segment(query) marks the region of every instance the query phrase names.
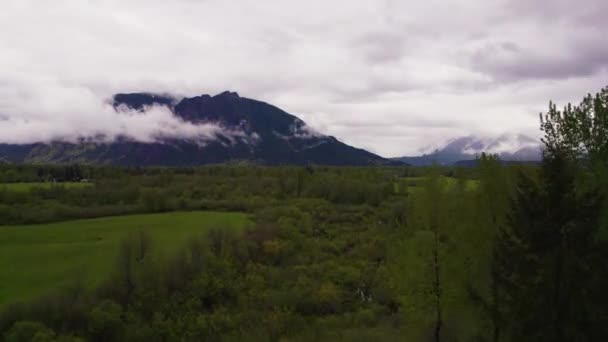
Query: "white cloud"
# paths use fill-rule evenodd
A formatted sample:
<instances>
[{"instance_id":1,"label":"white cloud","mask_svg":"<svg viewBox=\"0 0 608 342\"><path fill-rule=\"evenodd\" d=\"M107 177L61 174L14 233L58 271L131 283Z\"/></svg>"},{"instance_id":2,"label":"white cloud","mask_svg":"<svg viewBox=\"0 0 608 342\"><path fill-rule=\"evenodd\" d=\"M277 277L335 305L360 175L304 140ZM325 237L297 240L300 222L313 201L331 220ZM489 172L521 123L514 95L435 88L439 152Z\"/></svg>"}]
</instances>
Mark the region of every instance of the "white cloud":
<instances>
[{"instance_id":1,"label":"white cloud","mask_svg":"<svg viewBox=\"0 0 608 342\"><path fill-rule=\"evenodd\" d=\"M86 139L98 141L111 141L121 137L144 142L160 141L164 139L180 137L203 143L215 139L220 134L232 137L233 133L213 124L195 124L184 121L177 117L166 107L156 106L146 108L145 113L121 108L117 111L106 101L102 101L93 93L82 88L63 88L56 86L39 88L30 88L28 92L21 92L19 98L23 101L14 107L12 101L0 101L0 110L10 114L0 121L0 141L7 143L21 143L44 142L58 140L75 142L80 139Z\"/></svg>"}]
</instances>

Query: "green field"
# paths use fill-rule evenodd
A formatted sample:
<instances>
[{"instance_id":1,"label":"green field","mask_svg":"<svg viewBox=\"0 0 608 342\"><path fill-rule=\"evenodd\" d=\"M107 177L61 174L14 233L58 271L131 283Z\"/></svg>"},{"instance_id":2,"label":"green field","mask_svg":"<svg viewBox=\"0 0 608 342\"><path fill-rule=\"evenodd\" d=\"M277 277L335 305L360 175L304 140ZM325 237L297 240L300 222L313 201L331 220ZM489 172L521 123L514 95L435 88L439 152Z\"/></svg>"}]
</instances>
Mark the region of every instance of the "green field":
<instances>
[{"instance_id":1,"label":"green field","mask_svg":"<svg viewBox=\"0 0 608 342\"><path fill-rule=\"evenodd\" d=\"M115 260L120 241L132 231L147 230L155 243L154 247L162 253L170 253L183 245L188 238L198 235L212 228L242 228L250 223L246 215L238 213L204 212L174 212L171 213L123 216L71 221L41 225L0 227L0 305L18 299L28 299L73 282L77 274L89 287L97 284L107 276Z\"/></svg>"},{"instance_id":2,"label":"green field","mask_svg":"<svg viewBox=\"0 0 608 342\"><path fill-rule=\"evenodd\" d=\"M29 182L27 183L0 183L0 190L5 189L11 191L20 191L25 192L29 191L34 188L45 188L60 187L62 186L68 188L82 188L94 185L92 183L84 182L62 182L58 183L48 182Z\"/></svg>"}]
</instances>

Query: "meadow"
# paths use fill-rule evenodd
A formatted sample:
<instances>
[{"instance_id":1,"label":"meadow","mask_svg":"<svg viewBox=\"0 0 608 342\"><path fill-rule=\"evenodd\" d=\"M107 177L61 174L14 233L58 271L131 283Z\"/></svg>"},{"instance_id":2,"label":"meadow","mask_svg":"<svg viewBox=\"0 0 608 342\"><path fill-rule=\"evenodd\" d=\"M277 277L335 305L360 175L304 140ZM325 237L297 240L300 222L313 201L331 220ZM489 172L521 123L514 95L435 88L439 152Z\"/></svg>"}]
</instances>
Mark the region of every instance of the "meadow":
<instances>
[{"instance_id":1,"label":"meadow","mask_svg":"<svg viewBox=\"0 0 608 342\"><path fill-rule=\"evenodd\" d=\"M75 282L83 282L87 288L91 288L107 277L114 264L120 243L128 234L142 230L148 233L153 241L153 248L163 254L172 254L191 237L201 235L213 228L230 229L242 229L250 223L246 214L236 213L208 212L198 212L178 212L110 217L82 220L75 220L49 224L9 226L0 227L0 305L17 300L27 300Z\"/></svg>"}]
</instances>

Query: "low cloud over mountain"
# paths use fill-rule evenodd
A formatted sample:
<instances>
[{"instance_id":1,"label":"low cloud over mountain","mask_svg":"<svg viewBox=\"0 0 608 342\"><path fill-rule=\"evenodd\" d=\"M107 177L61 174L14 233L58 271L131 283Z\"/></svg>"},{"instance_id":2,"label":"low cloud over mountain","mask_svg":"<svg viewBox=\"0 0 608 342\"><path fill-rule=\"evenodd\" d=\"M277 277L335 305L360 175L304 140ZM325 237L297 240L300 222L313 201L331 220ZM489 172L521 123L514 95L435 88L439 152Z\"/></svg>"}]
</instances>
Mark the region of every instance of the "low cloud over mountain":
<instances>
[{"instance_id":1,"label":"low cloud over mountain","mask_svg":"<svg viewBox=\"0 0 608 342\"><path fill-rule=\"evenodd\" d=\"M24 121L12 138L0 145L0 158L10 162L89 163L127 165L197 165L215 163L247 161L252 163L275 164L376 165L390 163L386 159L366 151L349 146L332 137L317 132L300 119L274 106L263 102L241 97L236 93L227 91L214 96L206 95L180 98L174 96L145 93L116 94L111 100L99 105L98 116L91 112L83 112L87 120L64 126L52 125L46 128L46 134L38 136L28 129L29 124L37 127L37 123ZM64 120L75 114L59 117Z\"/></svg>"}]
</instances>

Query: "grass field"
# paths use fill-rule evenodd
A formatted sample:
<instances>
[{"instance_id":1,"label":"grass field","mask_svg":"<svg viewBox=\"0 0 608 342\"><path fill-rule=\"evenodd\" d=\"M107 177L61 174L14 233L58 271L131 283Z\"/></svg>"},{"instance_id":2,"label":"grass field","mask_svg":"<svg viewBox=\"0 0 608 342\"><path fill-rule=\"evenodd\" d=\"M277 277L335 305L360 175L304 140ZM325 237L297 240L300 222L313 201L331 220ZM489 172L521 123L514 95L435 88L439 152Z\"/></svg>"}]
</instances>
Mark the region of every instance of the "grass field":
<instances>
[{"instance_id":1,"label":"grass field","mask_svg":"<svg viewBox=\"0 0 608 342\"><path fill-rule=\"evenodd\" d=\"M155 243L153 247L161 253L171 253L183 245L189 237L198 235L212 228L240 229L251 223L245 214L212 212L175 212L173 213L137 215L70 221L41 225L0 227L0 305L16 300L31 298L74 282L77 275L89 286L97 284L107 276L115 261L119 245L123 238L131 232L142 229L148 232Z\"/></svg>"},{"instance_id":2,"label":"grass field","mask_svg":"<svg viewBox=\"0 0 608 342\"><path fill-rule=\"evenodd\" d=\"M0 190L5 189L11 191L20 191L24 192L29 191L33 188L50 188L54 186L63 186L69 188L82 188L94 185L92 183L82 182L63 182L59 183L47 182L32 182L30 183L0 183Z\"/></svg>"}]
</instances>

